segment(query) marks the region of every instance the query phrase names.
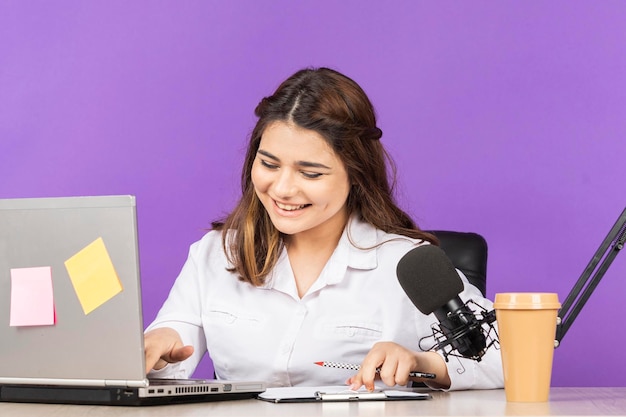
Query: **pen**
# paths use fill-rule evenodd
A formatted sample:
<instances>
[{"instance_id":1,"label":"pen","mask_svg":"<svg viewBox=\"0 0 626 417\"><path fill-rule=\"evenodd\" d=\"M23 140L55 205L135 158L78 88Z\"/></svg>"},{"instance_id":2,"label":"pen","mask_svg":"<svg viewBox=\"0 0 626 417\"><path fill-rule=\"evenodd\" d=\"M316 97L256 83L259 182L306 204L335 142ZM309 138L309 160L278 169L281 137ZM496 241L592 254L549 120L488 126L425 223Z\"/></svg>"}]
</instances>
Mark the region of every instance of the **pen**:
<instances>
[{"instance_id":1,"label":"pen","mask_svg":"<svg viewBox=\"0 0 626 417\"><path fill-rule=\"evenodd\" d=\"M327 367L346 369L350 370L359 371L360 369L360 365L354 364L334 362L319 361L321 362L315 362L315 364L320 366ZM436 375L432 373L416 372L410 372L409 375L411 377L423 378L428 379L432 379L436 378ZM378 373L380 372L380 368L377 368L376 371Z\"/></svg>"}]
</instances>

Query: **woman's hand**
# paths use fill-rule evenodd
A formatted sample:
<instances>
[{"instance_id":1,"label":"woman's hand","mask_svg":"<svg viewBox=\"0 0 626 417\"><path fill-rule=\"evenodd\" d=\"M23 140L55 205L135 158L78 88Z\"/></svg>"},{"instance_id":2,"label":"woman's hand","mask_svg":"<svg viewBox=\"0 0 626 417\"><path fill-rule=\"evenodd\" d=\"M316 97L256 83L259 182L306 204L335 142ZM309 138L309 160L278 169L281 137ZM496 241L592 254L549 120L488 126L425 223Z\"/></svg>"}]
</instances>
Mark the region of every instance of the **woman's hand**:
<instances>
[{"instance_id":1,"label":"woman's hand","mask_svg":"<svg viewBox=\"0 0 626 417\"><path fill-rule=\"evenodd\" d=\"M357 390L363 385L371 392L374 388L374 380L378 377L388 386L400 385L404 386L408 384L409 380L416 381L428 381L429 385L436 385L442 388L447 388L451 385L444 359L435 352L415 352L407 349L396 343L390 342L378 342L372 348L363 361L359 372L347 381L350 389ZM437 378L426 380L419 378L409 378L409 373L413 371L435 373ZM375 371L380 368L379 374Z\"/></svg>"},{"instance_id":2,"label":"woman's hand","mask_svg":"<svg viewBox=\"0 0 626 417\"><path fill-rule=\"evenodd\" d=\"M144 345L146 360L146 373L153 369L157 370L162 368L168 364L182 361L188 358L193 354L194 350L193 346L188 345L184 346L178 332L170 328L165 327L155 329L148 332L144 335Z\"/></svg>"}]
</instances>

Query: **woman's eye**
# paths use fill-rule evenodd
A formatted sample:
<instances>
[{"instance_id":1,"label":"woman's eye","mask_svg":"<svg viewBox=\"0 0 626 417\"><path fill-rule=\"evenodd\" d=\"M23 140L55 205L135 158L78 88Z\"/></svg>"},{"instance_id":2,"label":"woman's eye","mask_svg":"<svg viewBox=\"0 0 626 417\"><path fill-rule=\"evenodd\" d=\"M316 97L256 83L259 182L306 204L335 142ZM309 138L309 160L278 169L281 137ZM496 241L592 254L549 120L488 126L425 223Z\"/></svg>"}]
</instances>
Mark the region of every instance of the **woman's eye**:
<instances>
[{"instance_id":1,"label":"woman's eye","mask_svg":"<svg viewBox=\"0 0 626 417\"><path fill-rule=\"evenodd\" d=\"M264 160L260 160L260 161L262 165L263 166L269 169L274 169L278 168L278 166L274 164L272 164Z\"/></svg>"},{"instance_id":2,"label":"woman's eye","mask_svg":"<svg viewBox=\"0 0 626 417\"><path fill-rule=\"evenodd\" d=\"M303 171L302 174L304 176L307 178L313 179L321 177L323 174L320 173L310 172Z\"/></svg>"}]
</instances>

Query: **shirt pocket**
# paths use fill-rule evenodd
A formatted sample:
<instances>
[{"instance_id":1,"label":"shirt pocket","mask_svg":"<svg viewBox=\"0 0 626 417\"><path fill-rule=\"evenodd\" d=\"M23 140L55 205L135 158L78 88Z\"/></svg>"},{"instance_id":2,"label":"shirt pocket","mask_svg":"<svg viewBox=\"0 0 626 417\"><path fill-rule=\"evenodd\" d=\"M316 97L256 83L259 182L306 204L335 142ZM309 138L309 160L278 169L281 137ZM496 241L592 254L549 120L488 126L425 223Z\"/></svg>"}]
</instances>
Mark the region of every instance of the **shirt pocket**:
<instances>
[{"instance_id":1,"label":"shirt pocket","mask_svg":"<svg viewBox=\"0 0 626 417\"><path fill-rule=\"evenodd\" d=\"M202 320L206 338L208 350L211 356L220 359L220 363L238 363L247 364L254 355L253 347L259 340L263 340L268 318L259 312L243 309L236 306L214 306L203 313Z\"/></svg>"},{"instance_id":2,"label":"shirt pocket","mask_svg":"<svg viewBox=\"0 0 626 417\"><path fill-rule=\"evenodd\" d=\"M266 319L259 313L231 307L222 307L220 306L212 308L207 312L204 313L202 318L205 328L215 328L219 329L228 328L235 328L239 329L244 328L248 330L261 329Z\"/></svg>"},{"instance_id":3,"label":"shirt pocket","mask_svg":"<svg viewBox=\"0 0 626 417\"><path fill-rule=\"evenodd\" d=\"M323 340L343 340L359 342L374 342L378 340L382 337L382 322L371 320L365 320L361 317L333 317L324 319L319 321L316 327L316 336Z\"/></svg>"}]
</instances>

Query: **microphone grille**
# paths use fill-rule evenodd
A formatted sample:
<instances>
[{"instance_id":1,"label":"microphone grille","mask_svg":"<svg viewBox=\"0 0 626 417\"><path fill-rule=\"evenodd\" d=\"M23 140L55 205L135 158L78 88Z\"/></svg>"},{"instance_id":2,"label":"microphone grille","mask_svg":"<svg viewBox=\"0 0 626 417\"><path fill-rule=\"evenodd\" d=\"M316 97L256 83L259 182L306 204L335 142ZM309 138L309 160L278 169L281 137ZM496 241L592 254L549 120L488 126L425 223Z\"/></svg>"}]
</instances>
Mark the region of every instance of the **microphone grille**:
<instances>
[{"instance_id":1,"label":"microphone grille","mask_svg":"<svg viewBox=\"0 0 626 417\"><path fill-rule=\"evenodd\" d=\"M402 257L397 266L396 272L400 284L409 298L423 314L429 314L446 304L457 296L463 289L463 284L452 262L441 248L433 245L422 245L411 250Z\"/></svg>"}]
</instances>

